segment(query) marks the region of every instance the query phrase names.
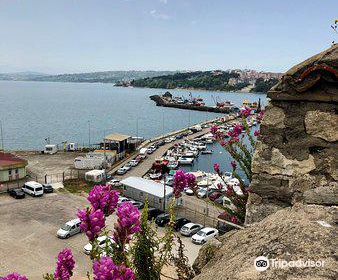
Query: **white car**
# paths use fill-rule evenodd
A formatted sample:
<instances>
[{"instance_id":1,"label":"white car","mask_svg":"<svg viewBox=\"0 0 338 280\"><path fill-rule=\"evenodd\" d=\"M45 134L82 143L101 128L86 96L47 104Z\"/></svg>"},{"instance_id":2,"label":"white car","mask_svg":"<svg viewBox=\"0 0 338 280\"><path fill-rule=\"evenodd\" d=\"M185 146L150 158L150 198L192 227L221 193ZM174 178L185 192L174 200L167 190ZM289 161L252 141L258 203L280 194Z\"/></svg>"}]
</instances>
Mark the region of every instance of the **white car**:
<instances>
[{"instance_id":1,"label":"white car","mask_svg":"<svg viewBox=\"0 0 338 280\"><path fill-rule=\"evenodd\" d=\"M199 231L191 237L191 241L196 244L203 244L207 242L208 240L218 236L219 234L218 230L214 228L211 228L208 227L204 228Z\"/></svg>"},{"instance_id":2,"label":"white car","mask_svg":"<svg viewBox=\"0 0 338 280\"><path fill-rule=\"evenodd\" d=\"M115 179L112 179L106 183L108 184L106 185L111 186L118 187L122 185L119 180Z\"/></svg>"},{"instance_id":3,"label":"white car","mask_svg":"<svg viewBox=\"0 0 338 280\"><path fill-rule=\"evenodd\" d=\"M166 138L165 141L165 143L171 143L172 141L172 139L170 138Z\"/></svg>"},{"instance_id":4,"label":"white car","mask_svg":"<svg viewBox=\"0 0 338 280\"><path fill-rule=\"evenodd\" d=\"M134 202L134 200L130 199L129 198L120 196L118 199L118 206L120 206L123 202L127 201Z\"/></svg>"},{"instance_id":5,"label":"white car","mask_svg":"<svg viewBox=\"0 0 338 280\"><path fill-rule=\"evenodd\" d=\"M136 160L132 160L128 163L133 167L134 167L138 165L140 163Z\"/></svg>"},{"instance_id":6,"label":"white car","mask_svg":"<svg viewBox=\"0 0 338 280\"><path fill-rule=\"evenodd\" d=\"M190 223L186 223L188 224L183 225L181 229L180 230L181 235L186 236L191 236L195 234L203 228L204 227L200 224Z\"/></svg>"},{"instance_id":7,"label":"white car","mask_svg":"<svg viewBox=\"0 0 338 280\"><path fill-rule=\"evenodd\" d=\"M98 245L101 249L105 248L105 247L107 243L106 238L107 240L107 236L101 236L97 238L98 244ZM89 255L92 250L92 245L89 243L84 246L84 253L88 255ZM115 243L115 242L112 237L109 236L108 243L108 245Z\"/></svg>"},{"instance_id":8,"label":"white car","mask_svg":"<svg viewBox=\"0 0 338 280\"><path fill-rule=\"evenodd\" d=\"M116 174L121 175L125 174L130 168L128 169L123 166L124 167L119 168L116 172Z\"/></svg>"},{"instance_id":9,"label":"white car","mask_svg":"<svg viewBox=\"0 0 338 280\"><path fill-rule=\"evenodd\" d=\"M194 195L194 194L193 190L189 188L185 188L184 191L185 194L190 196Z\"/></svg>"}]
</instances>

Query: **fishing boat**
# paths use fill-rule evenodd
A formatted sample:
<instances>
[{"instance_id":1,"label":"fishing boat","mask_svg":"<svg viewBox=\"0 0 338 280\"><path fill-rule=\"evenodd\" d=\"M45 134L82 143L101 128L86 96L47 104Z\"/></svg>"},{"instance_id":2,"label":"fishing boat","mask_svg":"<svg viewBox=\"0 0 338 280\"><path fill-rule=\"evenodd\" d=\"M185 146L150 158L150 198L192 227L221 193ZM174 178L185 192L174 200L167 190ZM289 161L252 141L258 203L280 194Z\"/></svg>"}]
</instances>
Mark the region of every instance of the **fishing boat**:
<instances>
[{"instance_id":1,"label":"fishing boat","mask_svg":"<svg viewBox=\"0 0 338 280\"><path fill-rule=\"evenodd\" d=\"M173 160L169 162L167 166L168 166L169 169L176 169L178 166L178 161L174 160Z\"/></svg>"},{"instance_id":2,"label":"fishing boat","mask_svg":"<svg viewBox=\"0 0 338 280\"><path fill-rule=\"evenodd\" d=\"M214 152L211 150L204 150L200 152L203 154L211 154Z\"/></svg>"}]
</instances>

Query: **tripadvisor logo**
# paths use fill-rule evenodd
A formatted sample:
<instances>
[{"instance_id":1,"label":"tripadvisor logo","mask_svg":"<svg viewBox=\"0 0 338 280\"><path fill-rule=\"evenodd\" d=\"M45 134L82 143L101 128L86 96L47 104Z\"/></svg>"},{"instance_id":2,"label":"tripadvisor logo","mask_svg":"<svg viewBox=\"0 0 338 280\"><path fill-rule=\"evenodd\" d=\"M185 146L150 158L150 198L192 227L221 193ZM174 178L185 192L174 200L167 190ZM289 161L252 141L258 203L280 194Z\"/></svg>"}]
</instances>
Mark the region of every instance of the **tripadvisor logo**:
<instances>
[{"instance_id":1,"label":"tripadvisor logo","mask_svg":"<svg viewBox=\"0 0 338 280\"><path fill-rule=\"evenodd\" d=\"M260 271L266 271L264 270L268 269L269 265L269 259L267 259L267 258L263 256L260 256L255 259L254 264L255 268Z\"/></svg>"}]
</instances>

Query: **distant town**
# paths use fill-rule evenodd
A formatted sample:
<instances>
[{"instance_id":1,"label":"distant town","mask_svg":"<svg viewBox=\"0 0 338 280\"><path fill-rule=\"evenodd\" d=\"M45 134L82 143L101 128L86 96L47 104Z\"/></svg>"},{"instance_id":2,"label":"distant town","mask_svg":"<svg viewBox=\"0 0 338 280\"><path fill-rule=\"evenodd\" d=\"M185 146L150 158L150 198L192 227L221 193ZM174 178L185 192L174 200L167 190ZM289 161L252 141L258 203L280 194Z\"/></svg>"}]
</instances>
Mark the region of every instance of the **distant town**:
<instances>
[{"instance_id":1,"label":"distant town","mask_svg":"<svg viewBox=\"0 0 338 280\"><path fill-rule=\"evenodd\" d=\"M136 87L162 88L170 89L179 88L199 89L206 90L229 91L258 92L265 92L275 85L282 75L282 73L266 72L258 71L247 69L234 69L232 70L196 71L109 71L85 73L51 75L33 72L24 72L0 74L0 80L15 81L42 81L51 82L106 83L112 83L118 86L122 86L127 87L131 86Z\"/></svg>"}]
</instances>

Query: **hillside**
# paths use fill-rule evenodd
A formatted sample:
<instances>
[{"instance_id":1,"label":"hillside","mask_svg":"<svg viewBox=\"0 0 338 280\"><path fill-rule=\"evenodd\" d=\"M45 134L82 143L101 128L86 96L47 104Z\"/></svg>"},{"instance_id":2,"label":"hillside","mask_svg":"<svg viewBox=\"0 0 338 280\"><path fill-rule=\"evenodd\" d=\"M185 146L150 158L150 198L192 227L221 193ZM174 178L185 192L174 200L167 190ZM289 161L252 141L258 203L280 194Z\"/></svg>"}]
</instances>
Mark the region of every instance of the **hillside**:
<instances>
[{"instance_id":1,"label":"hillside","mask_svg":"<svg viewBox=\"0 0 338 280\"><path fill-rule=\"evenodd\" d=\"M28 81L37 81L60 82L84 82L93 83L97 82L106 83L115 83L118 81L128 81L136 79L159 76L162 75L172 74L176 72L170 71L104 71L102 72L81 73L73 74L47 75L38 73L30 74L16 73L4 74L0 74L0 80L5 80Z\"/></svg>"},{"instance_id":2,"label":"hillside","mask_svg":"<svg viewBox=\"0 0 338 280\"><path fill-rule=\"evenodd\" d=\"M178 73L150 78L138 79L134 80L127 84L122 82L116 84L119 86L128 85L136 87L163 88L168 89L182 88L193 89L197 89L219 91L239 91L250 86L251 86L253 92L266 92L278 81L276 78L266 79L260 77L256 78L249 78L245 76L246 72L241 70L236 71L201 71Z\"/></svg>"}]
</instances>

